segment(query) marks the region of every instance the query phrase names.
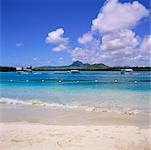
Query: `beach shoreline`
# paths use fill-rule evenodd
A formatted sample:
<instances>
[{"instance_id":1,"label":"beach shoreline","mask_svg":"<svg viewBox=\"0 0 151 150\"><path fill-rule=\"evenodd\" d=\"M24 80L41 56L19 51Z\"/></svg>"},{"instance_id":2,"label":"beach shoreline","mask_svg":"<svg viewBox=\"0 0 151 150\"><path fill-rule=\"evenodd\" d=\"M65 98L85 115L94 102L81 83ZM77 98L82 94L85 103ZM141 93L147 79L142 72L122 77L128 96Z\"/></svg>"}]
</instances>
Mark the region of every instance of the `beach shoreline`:
<instances>
[{"instance_id":1,"label":"beach shoreline","mask_svg":"<svg viewBox=\"0 0 151 150\"><path fill-rule=\"evenodd\" d=\"M0 104L0 122L20 122L39 123L53 125L114 125L129 125L141 127L146 128L150 127L151 123L151 116L150 114L142 113L124 112L118 112L98 111L96 110L88 111L81 109L66 109L58 107L51 107L35 105L23 105L17 104L19 105L5 104Z\"/></svg>"},{"instance_id":2,"label":"beach shoreline","mask_svg":"<svg viewBox=\"0 0 151 150\"><path fill-rule=\"evenodd\" d=\"M116 150L135 150L133 149L142 150L150 150L151 144L151 132L150 115L125 113L125 114L116 113L110 112L101 112L78 110L64 109L39 106L12 105L1 104L0 107L0 149L5 150L70 150L109 150L107 149Z\"/></svg>"}]
</instances>

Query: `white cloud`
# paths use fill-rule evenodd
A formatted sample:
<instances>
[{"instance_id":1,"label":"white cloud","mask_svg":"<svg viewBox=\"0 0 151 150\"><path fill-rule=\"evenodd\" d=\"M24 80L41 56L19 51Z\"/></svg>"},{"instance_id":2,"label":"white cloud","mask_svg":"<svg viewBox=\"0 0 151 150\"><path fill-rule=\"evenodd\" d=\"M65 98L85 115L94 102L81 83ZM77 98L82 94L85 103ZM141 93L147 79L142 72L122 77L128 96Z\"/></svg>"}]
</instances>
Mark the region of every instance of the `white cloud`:
<instances>
[{"instance_id":1,"label":"white cloud","mask_svg":"<svg viewBox=\"0 0 151 150\"><path fill-rule=\"evenodd\" d=\"M102 60L108 62L108 64L113 66L114 65L118 65L123 63L123 64L125 63L125 65L129 65L130 61L127 61L126 63L126 60L130 60L130 58L133 58L137 53L136 47L138 46L138 40L135 34L135 33L130 30L124 30L122 31L117 33L105 34L102 38L102 42L101 46L100 55L104 55L103 56Z\"/></svg>"},{"instance_id":2,"label":"white cloud","mask_svg":"<svg viewBox=\"0 0 151 150\"><path fill-rule=\"evenodd\" d=\"M46 38L46 43L51 44L57 46L52 49L52 50L56 52L59 52L67 49L68 48L69 38L67 38L63 37L64 31L62 28L60 28L56 30L49 33L48 32L48 36Z\"/></svg>"},{"instance_id":3,"label":"white cloud","mask_svg":"<svg viewBox=\"0 0 151 150\"><path fill-rule=\"evenodd\" d=\"M85 49L78 47L77 47L71 52L72 58L73 62L74 61L78 60L83 62L86 63L90 63L91 64L100 62L99 61L99 59L95 57L98 57L98 55L97 51L93 50Z\"/></svg>"},{"instance_id":4,"label":"white cloud","mask_svg":"<svg viewBox=\"0 0 151 150\"><path fill-rule=\"evenodd\" d=\"M23 46L24 44L22 42L18 42L17 44L16 42L16 47L18 47L18 48Z\"/></svg>"},{"instance_id":5,"label":"white cloud","mask_svg":"<svg viewBox=\"0 0 151 150\"><path fill-rule=\"evenodd\" d=\"M141 43L139 49L138 47L138 52L135 58L134 59L136 64L138 64L140 66L150 66L151 64L151 35L147 35L149 36L145 36Z\"/></svg>"},{"instance_id":6,"label":"white cloud","mask_svg":"<svg viewBox=\"0 0 151 150\"><path fill-rule=\"evenodd\" d=\"M145 64L145 61L149 61L149 53L151 53L151 36L147 36L141 41L140 39L133 30L138 23L144 18L149 16L149 11L141 4L137 1L133 1L132 3L122 3L117 0L108 0L101 9L98 15L92 22L91 30L84 34L78 38L78 42L80 46L73 49L70 53L73 61L79 60L85 63L104 63L108 65L113 66L126 65ZM53 51L58 52L69 49L69 38L64 37L64 29L60 28L56 30L49 33L46 39L46 43L56 46L52 48ZM59 57L59 61L63 61L65 60Z\"/></svg>"},{"instance_id":7,"label":"white cloud","mask_svg":"<svg viewBox=\"0 0 151 150\"><path fill-rule=\"evenodd\" d=\"M134 66L136 65L141 66L146 66L150 65L151 57L151 35L147 36L140 42L139 38L136 37L135 33L130 30L125 30L121 35L121 32L115 33L116 37L112 34L104 35L102 39L102 42L100 54L102 56L104 56L104 58L102 58L102 61L104 61L111 66L125 65Z\"/></svg>"},{"instance_id":8,"label":"white cloud","mask_svg":"<svg viewBox=\"0 0 151 150\"><path fill-rule=\"evenodd\" d=\"M108 0L108 1L102 8L96 19L95 18L92 22L92 30L94 31L98 31L102 33L108 33L118 31L122 29L130 29L134 27L141 19L149 14L149 12L143 5L136 1L135 1L132 3L121 3L117 1L119 0Z\"/></svg>"},{"instance_id":9,"label":"white cloud","mask_svg":"<svg viewBox=\"0 0 151 150\"><path fill-rule=\"evenodd\" d=\"M85 50L81 48L77 47L72 51L72 56L73 60L72 58L73 61L80 60L84 62L87 62L89 59L89 54L88 50Z\"/></svg>"},{"instance_id":10,"label":"white cloud","mask_svg":"<svg viewBox=\"0 0 151 150\"><path fill-rule=\"evenodd\" d=\"M130 30L126 29L124 30L119 31L121 32L113 32L109 34L104 34L102 37L102 38L97 39L93 37L92 41L88 44L85 44L84 47L79 47L75 48L72 52L72 56L73 60L80 60L87 63L104 63L111 66L115 66L120 64L123 65L131 65L132 61L130 62L129 60L135 57L135 56L138 52L136 48L138 46L139 42L139 40L134 32Z\"/></svg>"},{"instance_id":11,"label":"white cloud","mask_svg":"<svg viewBox=\"0 0 151 150\"><path fill-rule=\"evenodd\" d=\"M151 54L151 35L149 35L145 37L142 42L140 48L141 53L144 54Z\"/></svg>"},{"instance_id":12,"label":"white cloud","mask_svg":"<svg viewBox=\"0 0 151 150\"><path fill-rule=\"evenodd\" d=\"M95 33L91 32L88 32L84 34L83 33L82 37L78 38L78 40L79 44L83 47L84 45L84 49L88 49L94 51L95 49L95 51L100 49L100 43L101 41L99 37L96 38L96 37Z\"/></svg>"},{"instance_id":13,"label":"white cloud","mask_svg":"<svg viewBox=\"0 0 151 150\"><path fill-rule=\"evenodd\" d=\"M64 62L64 58L63 57L59 57L59 62L62 63Z\"/></svg>"},{"instance_id":14,"label":"white cloud","mask_svg":"<svg viewBox=\"0 0 151 150\"><path fill-rule=\"evenodd\" d=\"M80 60L84 62L92 63L96 63L101 62L111 66L124 65L135 65L136 61L140 60L146 60L146 56L142 55L141 53L142 53L139 47L140 45L140 39L135 33L135 32L131 30L145 17L148 16L149 12L143 5L136 1L132 3L121 3L117 0L108 0L102 8L96 19L95 18L92 22L91 31L90 31L82 36L83 37L78 38L78 42L83 45L73 50L72 54L72 58L78 60ZM150 47L150 40L147 38L145 38L141 45L141 49L145 52L147 53L149 51L145 49L151 48ZM98 31L100 32L95 32Z\"/></svg>"},{"instance_id":15,"label":"white cloud","mask_svg":"<svg viewBox=\"0 0 151 150\"><path fill-rule=\"evenodd\" d=\"M61 52L59 51L67 50L68 46L67 48L67 45L63 44L59 44L59 45L53 48L52 50L56 52Z\"/></svg>"},{"instance_id":16,"label":"white cloud","mask_svg":"<svg viewBox=\"0 0 151 150\"><path fill-rule=\"evenodd\" d=\"M93 39L93 35L89 32L84 34L83 35L83 36L79 38L78 37L78 42L81 44L86 44L92 41Z\"/></svg>"},{"instance_id":17,"label":"white cloud","mask_svg":"<svg viewBox=\"0 0 151 150\"><path fill-rule=\"evenodd\" d=\"M136 37L134 32L130 30L123 30L117 33L113 33L104 35L102 38L102 43L101 47L103 51L113 51L121 49L129 48L133 48L132 49L136 47L138 44L138 39Z\"/></svg>"},{"instance_id":18,"label":"white cloud","mask_svg":"<svg viewBox=\"0 0 151 150\"><path fill-rule=\"evenodd\" d=\"M39 57L35 57L34 56L33 61L39 61L41 59Z\"/></svg>"}]
</instances>

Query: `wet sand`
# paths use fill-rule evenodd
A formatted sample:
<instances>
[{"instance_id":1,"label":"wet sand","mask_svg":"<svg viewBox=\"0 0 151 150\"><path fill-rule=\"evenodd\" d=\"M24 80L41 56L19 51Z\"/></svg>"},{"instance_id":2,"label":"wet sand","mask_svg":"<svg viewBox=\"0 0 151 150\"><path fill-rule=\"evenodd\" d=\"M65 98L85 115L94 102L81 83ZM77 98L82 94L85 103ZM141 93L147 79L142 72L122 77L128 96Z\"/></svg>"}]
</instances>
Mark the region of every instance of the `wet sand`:
<instances>
[{"instance_id":1,"label":"wet sand","mask_svg":"<svg viewBox=\"0 0 151 150\"><path fill-rule=\"evenodd\" d=\"M0 108L0 122L25 122L38 123L54 125L114 125L133 125L138 126L142 128L146 128L150 126L151 116L148 114L136 114L125 112L126 113L106 112L88 111L72 109L66 109L51 107L39 106L35 106L15 105L2 105L1 103Z\"/></svg>"}]
</instances>

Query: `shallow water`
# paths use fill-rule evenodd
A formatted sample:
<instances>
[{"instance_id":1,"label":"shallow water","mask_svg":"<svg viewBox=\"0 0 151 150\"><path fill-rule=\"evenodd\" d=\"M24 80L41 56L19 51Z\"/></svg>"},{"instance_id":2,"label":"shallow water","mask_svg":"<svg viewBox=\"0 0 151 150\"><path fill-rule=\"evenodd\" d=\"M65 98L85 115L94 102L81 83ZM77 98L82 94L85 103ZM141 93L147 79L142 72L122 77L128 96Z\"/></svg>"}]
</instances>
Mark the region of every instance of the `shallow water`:
<instances>
[{"instance_id":1,"label":"shallow water","mask_svg":"<svg viewBox=\"0 0 151 150\"><path fill-rule=\"evenodd\" d=\"M94 108L98 110L119 111L127 111L142 112L149 113L151 105L150 104L151 100L150 99L151 93L150 95L151 85L150 72L134 72L133 74L129 74L121 75L120 72L82 72L79 74L69 74L65 72L55 72L52 71L48 72L36 72L32 74L18 74L14 72L0 73L1 79L0 77L1 84L0 103L12 103L14 104L19 103L43 105L48 105L56 107L73 108L80 108L88 110L93 110Z\"/></svg>"}]
</instances>

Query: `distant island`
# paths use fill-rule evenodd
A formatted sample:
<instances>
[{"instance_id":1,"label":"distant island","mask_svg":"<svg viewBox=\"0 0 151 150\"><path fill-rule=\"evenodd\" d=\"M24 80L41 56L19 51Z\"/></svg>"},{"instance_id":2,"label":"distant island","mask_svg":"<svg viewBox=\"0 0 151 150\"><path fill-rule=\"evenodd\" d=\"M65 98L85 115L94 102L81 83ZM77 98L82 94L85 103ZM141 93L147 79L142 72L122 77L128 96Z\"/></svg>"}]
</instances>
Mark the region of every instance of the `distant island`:
<instances>
[{"instance_id":1,"label":"distant island","mask_svg":"<svg viewBox=\"0 0 151 150\"><path fill-rule=\"evenodd\" d=\"M82 70L84 71L87 70L85 71L90 70L103 70L101 69L105 70L109 68L110 68L110 67L103 64L102 63L98 64L91 64L85 63L85 64L80 61L76 61L74 62L70 65L66 66L47 66L37 67L32 70L39 71L39 70L41 71L45 71L49 70L49 71L53 70L51 71L55 70L62 71L66 71L76 69L83 71Z\"/></svg>"},{"instance_id":2,"label":"distant island","mask_svg":"<svg viewBox=\"0 0 151 150\"><path fill-rule=\"evenodd\" d=\"M133 69L135 71L151 71L151 67L133 67L125 66L121 67L121 66L114 67L110 67L102 63L94 64L83 63L80 61L76 61L74 62L70 65L66 66L41 66L33 68L31 67L33 66L31 66L26 69L32 69L32 71L67 71L76 69L80 71L122 71L120 70L124 68L129 69ZM16 71L16 67L10 67L0 66L0 72L9 72L14 71L14 72Z\"/></svg>"}]
</instances>

